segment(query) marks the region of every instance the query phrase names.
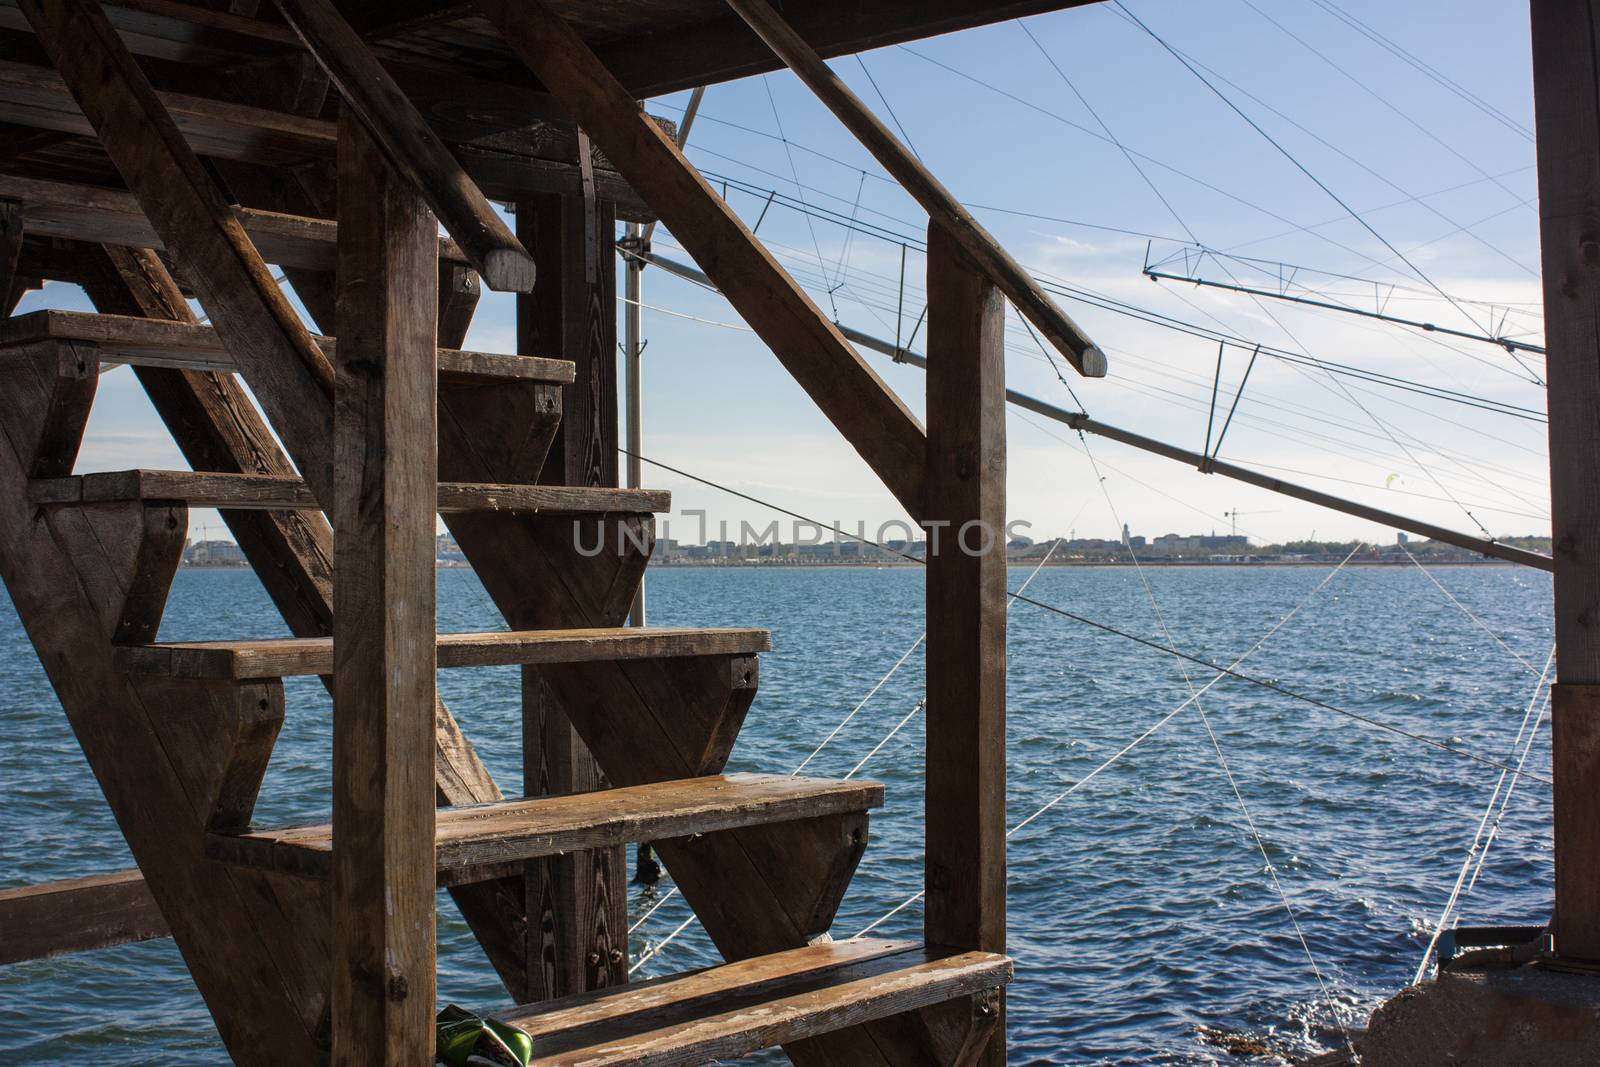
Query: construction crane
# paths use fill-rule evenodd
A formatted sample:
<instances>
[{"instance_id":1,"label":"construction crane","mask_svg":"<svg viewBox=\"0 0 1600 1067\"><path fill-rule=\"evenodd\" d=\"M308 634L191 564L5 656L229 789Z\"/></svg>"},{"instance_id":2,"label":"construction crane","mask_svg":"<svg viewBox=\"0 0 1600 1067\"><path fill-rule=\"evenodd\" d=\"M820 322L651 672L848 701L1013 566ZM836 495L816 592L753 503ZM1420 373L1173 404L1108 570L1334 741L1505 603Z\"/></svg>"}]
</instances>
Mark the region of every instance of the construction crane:
<instances>
[{"instance_id":1,"label":"construction crane","mask_svg":"<svg viewBox=\"0 0 1600 1067\"><path fill-rule=\"evenodd\" d=\"M1237 536L1237 519L1241 516L1245 516L1276 513L1277 509L1272 509L1261 511L1245 512L1239 511L1236 506L1234 509L1224 512L1222 515L1230 521L1230 536Z\"/></svg>"}]
</instances>

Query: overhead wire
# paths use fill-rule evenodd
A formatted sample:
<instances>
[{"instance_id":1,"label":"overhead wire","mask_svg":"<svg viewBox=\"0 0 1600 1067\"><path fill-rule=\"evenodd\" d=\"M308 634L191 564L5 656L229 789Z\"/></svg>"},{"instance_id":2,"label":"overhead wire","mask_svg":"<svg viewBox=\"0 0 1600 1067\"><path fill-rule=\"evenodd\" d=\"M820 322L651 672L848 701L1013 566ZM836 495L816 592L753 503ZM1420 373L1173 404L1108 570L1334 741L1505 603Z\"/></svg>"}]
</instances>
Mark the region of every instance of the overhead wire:
<instances>
[{"instance_id":1,"label":"overhead wire","mask_svg":"<svg viewBox=\"0 0 1600 1067\"><path fill-rule=\"evenodd\" d=\"M1219 670L1216 675L1185 699L1084 775L1012 826L1006 834L1008 840L1088 784L1152 736L1205 693L1228 676ZM1236 668L1260 648L1307 604L1318 593L1325 588L1359 550L1360 544L1321 580L1321 582L1260 638L1230 663L1229 668ZM854 934L852 938L859 938L881 926L895 915L919 901L927 894L924 889L909 896L895 907Z\"/></svg>"},{"instance_id":2,"label":"overhead wire","mask_svg":"<svg viewBox=\"0 0 1600 1067\"><path fill-rule=\"evenodd\" d=\"M1121 0L1114 0L1116 9L1147 33L1254 129L1348 212L1348 205L1204 76L1173 46L1133 14ZM1402 452L1448 496L1487 537L1494 539L1489 530L1398 437L1390 427L1357 398L1345 385L1329 374L1330 381L1347 400L1369 417ZM1057 64L1050 60L1053 68L1100 125L1106 137L1119 148L1144 181L1155 191L1169 211L1198 245L1199 239L1169 201L1165 198L1119 139ZM1308 357L1310 352L1271 310L1252 294L1251 298L1268 318ZM1449 296L1408 260L1407 263L1422 280L1448 300ZM1378 231L1362 219L1357 219L1384 245L1397 252ZM1036 47L1049 60L1049 54L1024 25L1024 30ZM1476 324L1469 314L1457 305L1458 310Z\"/></svg>"},{"instance_id":3,"label":"overhead wire","mask_svg":"<svg viewBox=\"0 0 1600 1067\"><path fill-rule=\"evenodd\" d=\"M1007 593L1014 600L1156 650L1163 654L1176 656L1214 671L1222 671L1237 679L1309 704L1323 710L1490 768L1508 770L1509 764L1429 737L1297 691L1270 680L1240 672L1195 655L1176 650L1116 626L1025 595L1018 591ZM834 528L808 516L659 460L640 455L641 461L684 478L824 529ZM846 530L836 529L839 535L924 566L926 560ZM1548 777L1533 775L1537 780L1548 783ZM627 457L635 454L619 448L619 452Z\"/></svg>"},{"instance_id":4,"label":"overhead wire","mask_svg":"<svg viewBox=\"0 0 1600 1067\"><path fill-rule=\"evenodd\" d=\"M1534 141L1534 132L1444 74L1369 25L1328 0L1312 0L1312 2L1406 62L1530 142Z\"/></svg>"},{"instance_id":5,"label":"overhead wire","mask_svg":"<svg viewBox=\"0 0 1600 1067\"><path fill-rule=\"evenodd\" d=\"M1537 720L1515 768L1502 771L1497 779L1486 807L1478 823L1468 850L1430 937L1412 981L1413 985L1422 982L1441 934L1450 922L1461 896L1474 862L1478 857L1487 826L1510 775L1513 788L1515 777L1519 776L1538 725ZM1539 674L1511 750L1514 756L1528 730L1529 722L1533 717L1555 658L1555 647L1553 646L1544 668Z\"/></svg>"},{"instance_id":6,"label":"overhead wire","mask_svg":"<svg viewBox=\"0 0 1600 1067\"><path fill-rule=\"evenodd\" d=\"M1114 8L1124 14L1188 70L1220 100L1244 121L1393 255L1400 259L1416 276L1450 302L1455 309L1482 331L1482 325L1463 307L1454 301L1430 276L1394 245L1363 216L1357 212L1337 193L1208 78L1173 46L1130 10L1122 0L1113 0Z\"/></svg>"},{"instance_id":7,"label":"overhead wire","mask_svg":"<svg viewBox=\"0 0 1600 1067\"><path fill-rule=\"evenodd\" d=\"M827 736L821 744L789 774L794 778L826 747L899 669L926 639L925 630L906 652L897 660L864 697ZM874 757L926 706L927 699L925 695L890 730L874 747L843 776L843 780L850 780ZM654 958L691 925L694 915L649 949L649 953L630 968L630 975L649 959ZM629 928L630 935L680 891L675 886ZM1024 581L1020 589L1025 590L1052 557L1059 542L1050 547Z\"/></svg>"}]
</instances>

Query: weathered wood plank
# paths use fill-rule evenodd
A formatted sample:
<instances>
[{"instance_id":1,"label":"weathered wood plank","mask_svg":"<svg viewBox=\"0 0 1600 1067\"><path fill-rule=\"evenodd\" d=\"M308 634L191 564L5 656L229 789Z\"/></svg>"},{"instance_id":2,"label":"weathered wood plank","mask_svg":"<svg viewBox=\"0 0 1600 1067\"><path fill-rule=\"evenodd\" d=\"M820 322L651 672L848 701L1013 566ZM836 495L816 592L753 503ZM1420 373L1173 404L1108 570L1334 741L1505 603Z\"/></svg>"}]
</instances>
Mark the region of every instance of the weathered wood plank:
<instances>
[{"instance_id":1,"label":"weathered wood plank","mask_svg":"<svg viewBox=\"0 0 1600 1067\"><path fill-rule=\"evenodd\" d=\"M331 161L335 142L334 125L329 121L182 93L160 91L156 97L164 103L195 152L212 158L280 167ZM527 194L570 193L579 188L581 173L569 154L554 159L529 154L512 138L497 137L484 144L462 144L454 150L462 165L486 196L511 202ZM0 122L72 136L94 137L94 126L56 75L47 69L0 59ZM613 169L596 170L595 183L601 194L615 201L630 221L649 221L652 216L629 185Z\"/></svg>"},{"instance_id":2,"label":"weathered wood plank","mask_svg":"<svg viewBox=\"0 0 1600 1067\"><path fill-rule=\"evenodd\" d=\"M0 965L44 958L170 936L169 928L138 869L115 873L0 890Z\"/></svg>"},{"instance_id":3,"label":"weathered wood plank","mask_svg":"<svg viewBox=\"0 0 1600 1067\"><path fill-rule=\"evenodd\" d=\"M914 515L920 514L924 436L918 421L693 168L671 138L641 112L638 105L564 21L538 0L483 0L481 5L517 54L565 104L614 165L645 198L728 299L897 498Z\"/></svg>"},{"instance_id":4,"label":"weathered wood plank","mask_svg":"<svg viewBox=\"0 0 1600 1067\"><path fill-rule=\"evenodd\" d=\"M736 774L670 781L569 795L531 798L438 810L436 829L436 859L439 872L465 871L543 856L605 848L634 841L669 839L861 811L883 804L883 786L872 781L841 781L762 774ZM334 859L330 825L314 824L233 834L213 834L207 852L220 861L275 870L301 877L327 877Z\"/></svg>"},{"instance_id":5,"label":"weathered wood plank","mask_svg":"<svg viewBox=\"0 0 1600 1067\"><path fill-rule=\"evenodd\" d=\"M348 113L342 121L339 157L339 319L344 338L336 360L333 523L335 528L333 793L332 864L335 953L331 999L334 1065L426 1065L432 1062L435 989L434 827L435 667L434 487L436 482L436 224L417 189L391 168L360 122Z\"/></svg>"},{"instance_id":6,"label":"weathered wood plank","mask_svg":"<svg viewBox=\"0 0 1600 1067\"><path fill-rule=\"evenodd\" d=\"M166 0L129 0L105 4L108 17L135 54L169 61L209 66L229 66L251 58L278 55L300 46L296 35L280 24ZM0 29L27 31L32 29L17 9L16 0L0 1Z\"/></svg>"},{"instance_id":7,"label":"weathered wood plank","mask_svg":"<svg viewBox=\"0 0 1600 1067\"><path fill-rule=\"evenodd\" d=\"M438 634L435 658L439 669L527 664L689 656L739 656L771 650L770 631L755 629L718 629L621 627L605 628ZM119 647L113 657L119 669L131 673L147 673L199 679L242 679L318 675L332 672L332 641L327 638L291 638L253 641L180 642Z\"/></svg>"},{"instance_id":8,"label":"weathered wood plank","mask_svg":"<svg viewBox=\"0 0 1600 1067\"><path fill-rule=\"evenodd\" d=\"M1106 373L1106 358L1079 326L1054 303L1037 282L854 93L766 0L725 0L918 203L978 267L1084 376L1103 377Z\"/></svg>"},{"instance_id":9,"label":"weathered wood plank","mask_svg":"<svg viewBox=\"0 0 1600 1067\"><path fill-rule=\"evenodd\" d=\"M287 476L140 469L35 480L29 483L28 500L39 505L106 503L134 500L186 502L192 506L240 509L317 510L322 506L303 480ZM441 483L437 488L435 509L439 514L512 512L553 517L666 511L670 506L670 492L565 486ZM603 550L574 532L574 544L597 555Z\"/></svg>"},{"instance_id":10,"label":"weathered wood plank","mask_svg":"<svg viewBox=\"0 0 1600 1067\"><path fill-rule=\"evenodd\" d=\"M693 1064L745 1054L1002 987L1010 980L1011 964L1005 957L981 952L949 953L868 940L807 947L713 968L634 989L613 991L505 1012L496 1017L534 1032L534 1057L552 1067L600 1067L625 1064L652 1067Z\"/></svg>"},{"instance_id":11,"label":"weathered wood plank","mask_svg":"<svg viewBox=\"0 0 1600 1067\"><path fill-rule=\"evenodd\" d=\"M287 166L331 156L333 125L323 120L306 119L269 110L176 92L162 92L155 94L196 153ZM60 75L47 69L7 60L0 62L0 122L80 136L95 136L98 126L94 112L68 91L72 77L57 64ZM28 0L19 0L19 5L32 19ZM40 40L49 52L50 42L41 32Z\"/></svg>"},{"instance_id":12,"label":"weathered wood plank","mask_svg":"<svg viewBox=\"0 0 1600 1067\"><path fill-rule=\"evenodd\" d=\"M928 522L930 543L926 574L927 634L925 937L929 944L1003 953L1006 941L1005 756L1006 615L1004 305L998 288L979 273L950 234L935 222L929 229L928 280ZM982 1063L1004 1064L1004 1032L987 1047Z\"/></svg>"},{"instance_id":13,"label":"weathered wood plank","mask_svg":"<svg viewBox=\"0 0 1600 1067\"><path fill-rule=\"evenodd\" d=\"M347 104L360 118L389 163L419 189L439 219L492 289L522 293L533 289L535 270L533 259L501 219L426 121L329 0L279 0L278 7L334 82Z\"/></svg>"},{"instance_id":14,"label":"weathered wood plank","mask_svg":"<svg viewBox=\"0 0 1600 1067\"><path fill-rule=\"evenodd\" d=\"M190 322L166 321L110 314L96 314L50 309L0 321L0 348L51 340L75 341L83 346L83 355L114 363L222 371L238 370L221 335L214 328ZM565 384L574 381L574 365L566 360L440 348L435 353L440 376L508 381L512 380ZM330 360L338 348L336 338L312 335L312 340Z\"/></svg>"},{"instance_id":15,"label":"weathered wood plank","mask_svg":"<svg viewBox=\"0 0 1600 1067\"><path fill-rule=\"evenodd\" d=\"M9 316L24 292L18 272L24 233L24 211L22 203L14 199L5 199L5 194L0 191L0 315Z\"/></svg>"},{"instance_id":16,"label":"weathered wood plank","mask_svg":"<svg viewBox=\"0 0 1600 1067\"><path fill-rule=\"evenodd\" d=\"M1557 683L1552 712L1556 951L1576 959L1600 960L1600 832L1595 785L1600 775L1600 702L1592 698L1592 687L1600 684L1600 421L1600 265L1600 0L1533 0L1531 7L1541 238L1546 332Z\"/></svg>"},{"instance_id":17,"label":"weathered wood plank","mask_svg":"<svg viewBox=\"0 0 1600 1067\"><path fill-rule=\"evenodd\" d=\"M0 176L0 197L21 201L24 221L30 233L85 242L162 250L165 245L131 193L76 183L5 174ZM234 205L233 212L266 262L278 265L328 271L335 267L337 225L335 220ZM440 258L447 262L466 263L464 254L452 240L440 238Z\"/></svg>"}]
</instances>

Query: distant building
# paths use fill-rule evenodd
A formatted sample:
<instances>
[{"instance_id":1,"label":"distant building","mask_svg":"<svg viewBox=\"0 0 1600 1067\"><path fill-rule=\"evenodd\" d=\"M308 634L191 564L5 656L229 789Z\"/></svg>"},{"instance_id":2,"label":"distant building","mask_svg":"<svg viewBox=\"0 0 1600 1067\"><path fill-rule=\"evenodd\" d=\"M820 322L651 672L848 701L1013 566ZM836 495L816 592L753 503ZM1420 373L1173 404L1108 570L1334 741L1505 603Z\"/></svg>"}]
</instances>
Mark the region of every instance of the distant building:
<instances>
[{"instance_id":1,"label":"distant building","mask_svg":"<svg viewBox=\"0 0 1600 1067\"><path fill-rule=\"evenodd\" d=\"M465 562L464 554L453 537L448 534L441 534L436 536L436 562Z\"/></svg>"},{"instance_id":2,"label":"distant building","mask_svg":"<svg viewBox=\"0 0 1600 1067\"><path fill-rule=\"evenodd\" d=\"M212 540L204 540L191 543L185 547L182 557L182 564L192 566L209 566L238 567L247 566L247 560L238 545L232 541Z\"/></svg>"}]
</instances>

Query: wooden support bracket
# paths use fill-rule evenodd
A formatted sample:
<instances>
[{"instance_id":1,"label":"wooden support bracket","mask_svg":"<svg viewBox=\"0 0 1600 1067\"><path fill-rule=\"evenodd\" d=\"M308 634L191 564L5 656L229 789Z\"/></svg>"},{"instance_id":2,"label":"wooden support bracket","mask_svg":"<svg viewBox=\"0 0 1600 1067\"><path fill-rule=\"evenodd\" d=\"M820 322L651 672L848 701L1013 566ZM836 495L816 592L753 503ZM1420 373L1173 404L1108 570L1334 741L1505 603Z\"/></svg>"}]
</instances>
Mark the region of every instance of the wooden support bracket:
<instances>
[{"instance_id":1,"label":"wooden support bracket","mask_svg":"<svg viewBox=\"0 0 1600 1067\"><path fill-rule=\"evenodd\" d=\"M422 193L447 231L456 240L492 290L525 293L533 288L536 270L532 258L386 70L329 0L277 0L279 8L338 88L347 106L355 111L392 167L409 179Z\"/></svg>"}]
</instances>

